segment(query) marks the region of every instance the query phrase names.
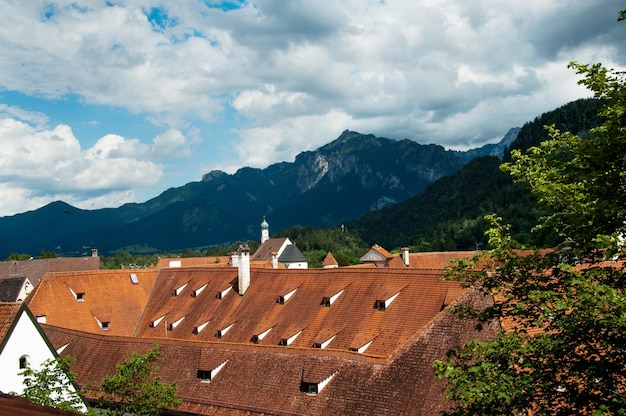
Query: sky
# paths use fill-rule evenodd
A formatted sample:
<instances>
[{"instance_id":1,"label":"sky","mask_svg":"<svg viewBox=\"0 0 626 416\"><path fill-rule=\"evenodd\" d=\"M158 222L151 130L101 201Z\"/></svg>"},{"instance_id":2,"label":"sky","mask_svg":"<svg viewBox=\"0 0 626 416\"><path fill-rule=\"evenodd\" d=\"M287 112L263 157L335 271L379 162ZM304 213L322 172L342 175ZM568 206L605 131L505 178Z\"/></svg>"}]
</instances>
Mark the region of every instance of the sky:
<instances>
[{"instance_id":1,"label":"sky","mask_svg":"<svg viewBox=\"0 0 626 416\"><path fill-rule=\"evenodd\" d=\"M104 0L45 1L1 0L0 11L4 23L0 27L0 216L14 215L60 200L82 209L96 209L149 200L169 188L200 180L204 174L216 169L231 173L242 167L264 168L276 162L292 162L298 153L319 148L337 138L345 129L395 139L410 139L422 144L437 143L449 149L464 150L499 141L511 127L520 127L537 116L590 93L576 83L580 78L567 66L570 61L597 63L616 69L626 68L626 22L617 23L618 10L626 6L613 0L419 0L261 0L257 1L173 0Z\"/></svg>"}]
</instances>

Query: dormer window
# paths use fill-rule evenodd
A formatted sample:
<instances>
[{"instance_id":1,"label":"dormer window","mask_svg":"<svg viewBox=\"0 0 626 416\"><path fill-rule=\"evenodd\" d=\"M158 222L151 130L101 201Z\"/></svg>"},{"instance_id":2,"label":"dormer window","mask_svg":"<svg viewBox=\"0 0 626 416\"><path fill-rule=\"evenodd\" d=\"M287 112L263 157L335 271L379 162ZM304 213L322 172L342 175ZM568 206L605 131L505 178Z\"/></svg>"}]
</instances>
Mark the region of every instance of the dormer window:
<instances>
[{"instance_id":1,"label":"dormer window","mask_svg":"<svg viewBox=\"0 0 626 416\"><path fill-rule=\"evenodd\" d=\"M299 331L296 333L288 338L282 338L279 343L279 345L286 346L288 346L292 344L295 340L301 333L303 331Z\"/></svg>"},{"instance_id":2,"label":"dormer window","mask_svg":"<svg viewBox=\"0 0 626 416\"><path fill-rule=\"evenodd\" d=\"M174 296L178 296L185 288L188 284L188 282L175 289L172 294Z\"/></svg>"},{"instance_id":3,"label":"dormer window","mask_svg":"<svg viewBox=\"0 0 626 416\"><path fill-rule=\"evenodd\" d=\"M105 330L109 330L110 328L110 321L106 320L102 320L98 319L98 317L94 315L94 318L98 324L101 329Z\"/></svg>"},{"instance_id":4,"label":"dormer window","mask_svg":"<svg viewBox=\"0 0 626 416\"><path fill-rule=\"evenodd\" d=\"M70 290L77 302L84 302L85 298L85 293L83 292L73 290L70 286Z\"/></svg>"},{"instance_id":5,"label":"dormer window","mask_svg":"<svg viewBox=\"0 0 626 416\"><path fill-rule=\"evenodd\" d=\"M225 361L218 365L218 366L211 370L198 369L197 373L197 377L201 379L201 382L205 383L209 383L221 370L227 364L228 360L225 360Z\"/></svg>"},{"instance_id":6,"label":"dormer window","mask_svg":"<svg viewBox=\"0 0 626 416\"><path fill-rule=\"evenodd\" d=\"M257 335L254 335L251 340L253 343L257 344L262 341L265 336L272 330L271 326L270 328Z\"/></svg>"},{"instance_id":7,"label":"dormer window","mask_svg":"<svg viewBox=\"0 0 626 416\"><path fill-rule=\"evenodd\" d=\"M374 307L380 311L385 311L389 306L397 297L400 293L400 291L389 298L388 299L376 300L375 305Z\"/></svg>"},{"instance_id":8,"label":"dormer window","mask_svg":"<svg viewBox=\"0 0 626 416\"><path fill-rule=\"evenodd\" d=\"M232 328L234 324L232 324L230 325L217 331L216 333L216 337L219 339L220 339Z\"/></svg>"},{"instance_id":9,"label":"dormer window","mask_svg":"<svg viewBox=\"0 0 626 416\"><path fill-rule=\"evenodd\" d=\"M185 319L185 316L183 316L177 320L173 322L168 325L168 330L172 331L174 329Z\"/></svg>"},{"instance_id":10,"label":"dormer window","mask_svg":"<svg viewBox=\"0 0 626 416\"><path fill-rule=\"evenodd\" d=\"M363 354L370 346L372 344L373 340L372 340L357 348L350 348L350 351L354 351L360 353L358 354Z\"/></svg>"},{"instance_id":11,"label":"dormer window","mask_svg":"<svg viewBox=\"0 0 626 416\"><path fill-rule=\"evenodd\" d=\"M164 315L160 317L152 321L151 320L150 327L154 328L154 327L158 326L158 325L165 317L165 315Z\"/></svg>"},{"instance_id":12,"label":"dormer window","mask_svg":"<svg viewBox=\"0 0 626 416\"><path fill-rule=\"evenodd\" d=\"M334 373L325 379L319 382L303 381L301 385L301 390L305 392L308 396L315 396L319 394L322 390L334 377L336 373Z\"/></svg>"},{"instance_id":13,"label":"dormer window","mask_svg":"<svg viewBox=\"0 0 626 416\"><path fill-rule=\"evenodd\" d=\"M296 293L297 289L298 288L296 288L284 295L280 295L277 300L277 303L282 305L283 304L284 304Z\"/></svg>"},{"instance_id":14,"label":"dormer window","mask_svg":"<svg viewBox=\"0 0 626 416\"><path fill-rule=\"evenodd\" d=\"M233 286L229 286L229 287L221 291L217 292L216 297L218 299L222 299L231 291L232 287Z\"/></svg>"},{"instance_id":15,"label":"dormer window","mask_svg":"<svg viewBox=\"0 0 626 416\"><path fill-rule=\"evenodd\" d=\"M195 327L194 328L192 332L193 334L197 335L204 330L209 323L209 321L207 321Z\"/></svg>"},{"instance_id":16,"label":"dormer window","mask_svg":"<svg viewBox=\"0 0 626 416\"><path fill-rule=\"evenodd\" d=\"M344 291L342 288L342 290L331 296L327 297L323 297L322 301L322 305L328 307L330 307L339 297L343 292Z\"/></svg>"},{"instance_id":17,"label":"dormer window","mask_svg":"<svg viewBox=\"0 0 626 416\"><path fill-rule=\"evenodd\" d=\"M333 336L328 339L327 340L320 343L313 343L313 348L317 348L324 349L333 341L336 336Z\"/></svg>"},{"instance_id":18,"label":"dormer window","mask_svg":"<svg viewBox=\"0 0 626 416\"><path fill-rule=\"evenodd\" d=\"M195 298L196 297L208 286L208 283L192 291L191 296Z\"/></svg>"}]
</instances>

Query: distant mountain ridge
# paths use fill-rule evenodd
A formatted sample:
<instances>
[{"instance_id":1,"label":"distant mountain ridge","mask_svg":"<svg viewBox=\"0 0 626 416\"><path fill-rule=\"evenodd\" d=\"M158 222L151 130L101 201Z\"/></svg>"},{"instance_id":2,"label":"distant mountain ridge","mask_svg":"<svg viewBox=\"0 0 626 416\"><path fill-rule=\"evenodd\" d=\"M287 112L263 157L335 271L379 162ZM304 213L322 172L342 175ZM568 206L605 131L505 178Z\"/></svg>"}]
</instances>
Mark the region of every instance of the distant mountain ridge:
<instances>
[{"instance_id":1,"label":"distant mountain ridge","mask_svg":"<svg viewBox=\"0 0 626 416\"><path fill-rule=\"evenodd\" d=\"M496 151L493 146L469 153L447 150L436 144L423 145L407 139L393 140L346 130L335 140L315 150L301 153L291 162L276 163L264 169L244 167L233 174L217 171L206 173L201 180L168 190L147 202L126 204L118 208L82 210L61 202L54 202L37 210L0 218L0 231L4 237L0 243L0 259L14 252L37 254L43 249L67 255L78 254L97 248L103 254L117 250L158 252L181 250L259 238L259 221L267 216L272 233L297 225L330 226L354 219L370 211L400 202L419 194L434 181L458 171L475 155Z\"/></svg>"}]
</instances>

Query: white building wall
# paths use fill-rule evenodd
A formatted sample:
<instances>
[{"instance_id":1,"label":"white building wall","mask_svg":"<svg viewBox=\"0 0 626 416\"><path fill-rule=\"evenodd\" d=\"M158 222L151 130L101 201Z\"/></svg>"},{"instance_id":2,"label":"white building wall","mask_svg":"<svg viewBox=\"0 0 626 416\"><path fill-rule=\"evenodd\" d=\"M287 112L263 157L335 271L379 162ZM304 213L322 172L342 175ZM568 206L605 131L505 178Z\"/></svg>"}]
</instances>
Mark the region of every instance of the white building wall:
<instances>
[{"instance_id":1,"label":"white building wall","mask_svg":"<svg viewBox=\"0 0 626 416\"><path fill-rule=\"evenodd\" d=\"M46 342L34 324L28 316L25 310L22 311L12 332L6 335L8 338L4 347L0 354L0 390L4 393L11 393L22 394L24 389L23 378L20 374L23 370L19 369L20 358L27 355L29 365L34 369L39 369L44 361L48 359L54 359L55 355ZM82 410L86 411L86 407Z\"/></svg>"}]
</instances>

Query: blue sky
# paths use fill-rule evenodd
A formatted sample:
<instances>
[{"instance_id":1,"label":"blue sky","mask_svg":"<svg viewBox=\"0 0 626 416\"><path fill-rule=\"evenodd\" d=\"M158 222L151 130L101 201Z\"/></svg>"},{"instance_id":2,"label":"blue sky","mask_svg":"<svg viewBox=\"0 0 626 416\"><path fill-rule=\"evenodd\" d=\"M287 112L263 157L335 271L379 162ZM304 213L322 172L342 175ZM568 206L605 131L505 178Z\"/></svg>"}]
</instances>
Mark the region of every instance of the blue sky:
<instances>
[{"instance_id":1,"label":"blue sky","mask_svg":"<svg viewBox=\"0 0 626 416\"><path fill-rule=\"evenodd\" d=\"M523 2L492 0L441 0L417 1L338 0L331 3L309 0L218 1L173 0L43 1L3 0L0 9L5 24L0 27L0 217L35 209L58 199L84 209L115 207L127 202L143 202L170 188L197 180L215 168L231 173L244 166L263 168L275 162L291 161L302 151L313 150L337 138L346 129L397 139L407 138L422 143L437 143L447 148L466 149L499 140L511 127L520 126L540 114L587 94L566 64L573 59L582 63L601 62L616 69L626 68L626 24L616 22L619 6L612 0L530 0Z\"/></svg>"}]
</instances>

